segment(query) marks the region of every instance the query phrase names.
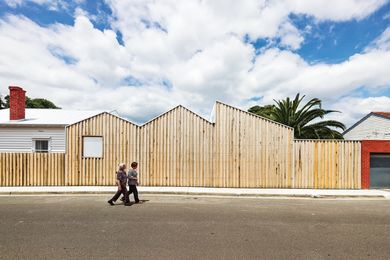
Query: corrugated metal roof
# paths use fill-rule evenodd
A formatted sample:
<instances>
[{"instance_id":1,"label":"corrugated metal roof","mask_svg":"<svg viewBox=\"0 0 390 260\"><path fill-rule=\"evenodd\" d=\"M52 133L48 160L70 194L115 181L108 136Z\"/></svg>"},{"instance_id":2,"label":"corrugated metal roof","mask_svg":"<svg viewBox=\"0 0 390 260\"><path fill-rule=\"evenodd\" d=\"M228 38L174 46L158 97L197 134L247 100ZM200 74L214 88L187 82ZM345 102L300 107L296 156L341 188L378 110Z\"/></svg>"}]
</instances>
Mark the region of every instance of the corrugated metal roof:
<instances>
[{"instance_id":1,"label":"corrugated metal roof","mask_svg":"<svg viewBox=\"0 0 390 260\"><path fill-rule=\"evenodd\" d=\"M95 111L75 110L53 109L26 109L26 115L25 119L21 120L9 121L9 109L4 109L0 111L0 124L5 125L21 125L19 126L27 125L68 125L82 120L93 116L103 112L105 111Z\"/></svg>"}]
</instances>

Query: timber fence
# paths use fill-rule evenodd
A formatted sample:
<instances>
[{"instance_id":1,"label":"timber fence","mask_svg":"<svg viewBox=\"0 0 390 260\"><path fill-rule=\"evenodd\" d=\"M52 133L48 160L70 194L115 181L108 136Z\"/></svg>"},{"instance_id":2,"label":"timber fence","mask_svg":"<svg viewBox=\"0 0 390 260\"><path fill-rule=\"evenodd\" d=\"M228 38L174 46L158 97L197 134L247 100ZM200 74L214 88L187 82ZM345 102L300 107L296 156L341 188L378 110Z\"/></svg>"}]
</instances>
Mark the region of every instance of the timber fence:
<instances>
[{"instance_id":1,"label":"timber fence","mask_svg":"<svg viewBox=\"0 0 390 260\"><path fill-rule=\"evenodd\" d=\"M361 189L361 145L359 141L314 140L295 140L290 148L287 141L277 147L261 145L256 145L257 138L261 141L261 137L255 136L253 141L245 139L236 140L237 144L227 142L218 149L213 145L213 132L206 123L194 126L202 130L203 135L196 139L182 143L176 139L163 141L163 143L149 142L147 136L152 134L154 130L148 130L141 134L140 143L132 152L140 160L140 185L151 186L223 187L252 188L312 188L335 189ZM115 159L109 162L113 166L99 169L99 163L104 163L97 158L81 161L82 171L77 176L77 182L71 182L74 178L69 170L72 160L65 161L65 153L0 153L0 186L36 186L69 185L115 185L115 170L117 163ZM162 141L170 130L168 125L160 136ZM120 158L119 160L131 163L130 158ZM275 160L278 155L280 159Z\"/></svg>"},{"instance_id":2,"label":"timber fence","mask_svg":"<svg viewBox=\"0 0 390 260\"><path fill-rule=\"evenodd\" d=\"M294 140L294 188L339 189L361 189L361 143L358 141L316 140Z\"/></svg>"},{"instance_id":3,"label":"timber fence","mask_svg":"<svg viewBox=\"0 0 390 260\"><path fill-rule=\"evenodd\" d=\"M141 125L137 125L123 118L104 112L66 127L66 154L40 153L0 153L0 186L11 186L67 185L72 186L99 185L115 185L115 174L118 164L123 162L129 165L133 160L139 162L140 180L141 185L148 186L215 187L238 188L322 188L357 189L361 187L361 143L357 141L323 140L294 140L293 128L247 112L217 101L213 110L213 118L211 122L182 106L178 106ZM98 137L101 142L101 155L94 157L84 156L84 145L85 137Z\"/></svg>"},{"instance_id":4,"label":"timber fence","mask_svg":"<svg viewBox=\"0 0 390 260\"><path fill-rule=\"evenodd\" d=\"M0 186L60 186L65 185L65 153L0 153Z\"/></svg>"}]
</instances>

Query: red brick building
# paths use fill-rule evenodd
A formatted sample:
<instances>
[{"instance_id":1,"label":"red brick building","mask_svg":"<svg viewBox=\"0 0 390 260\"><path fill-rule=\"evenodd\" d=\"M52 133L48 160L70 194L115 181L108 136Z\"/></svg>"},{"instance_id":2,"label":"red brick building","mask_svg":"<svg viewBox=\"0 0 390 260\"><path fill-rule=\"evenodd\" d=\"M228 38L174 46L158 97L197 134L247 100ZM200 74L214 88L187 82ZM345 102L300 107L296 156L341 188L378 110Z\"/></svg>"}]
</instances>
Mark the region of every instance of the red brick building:
<instances>
[{"instance_id":1,"label":"red brick building","mask_svg":"<svg viewBox=\"0 0 390 260\"><path fill-rule=\"evenodd\" d=\"M346 140L357 140L361 141L361 186L363 189L376 188L390 188L390 112L371 112L353 125L342 134Z\"/></svg>"}]
</instances>

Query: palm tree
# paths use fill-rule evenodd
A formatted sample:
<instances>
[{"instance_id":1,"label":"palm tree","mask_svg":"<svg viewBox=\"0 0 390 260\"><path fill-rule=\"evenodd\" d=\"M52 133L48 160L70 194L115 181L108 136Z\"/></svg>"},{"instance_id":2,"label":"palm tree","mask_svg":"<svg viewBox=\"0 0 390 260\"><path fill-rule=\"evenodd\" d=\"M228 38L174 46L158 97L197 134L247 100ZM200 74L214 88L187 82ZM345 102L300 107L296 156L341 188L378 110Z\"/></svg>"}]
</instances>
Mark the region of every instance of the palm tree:
<instances>
[{"instance_id":1,"label":"palm tree","mask_svg":"<svg viewBox=\"0 0 390 260\"><path fill-rule=\"evenodd\" d=\"M333 110L324 110L321 106L321 100L314 98L302 106L302 101L305 96L300 97L299 92L293 101L288 97L284 100L275 101L276 104L274 109L269 114L268 118L270 119L294 128L294 135L296 139L343 139L342 134L337 129L345 130L346 128L343 123L333 120L319 120L324 118L324 116L334 112L340 112Z\"/></svg>"}]
</instances>

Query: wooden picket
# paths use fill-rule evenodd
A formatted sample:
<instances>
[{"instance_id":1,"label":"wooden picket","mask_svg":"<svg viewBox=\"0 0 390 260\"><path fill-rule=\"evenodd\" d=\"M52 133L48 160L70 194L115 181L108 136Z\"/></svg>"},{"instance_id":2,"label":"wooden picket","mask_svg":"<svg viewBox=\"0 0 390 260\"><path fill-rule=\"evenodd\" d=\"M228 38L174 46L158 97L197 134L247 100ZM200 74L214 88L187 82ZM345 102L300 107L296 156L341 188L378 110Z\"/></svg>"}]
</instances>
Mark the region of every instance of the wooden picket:
<instances>
[{"instance_id":1,"label":"wooden picket","mask_svg":"<svg viewBox=\"0 0 390 260\"><path fill-rule=\"evenodd\" d=\"M298 188L349 189L361 189L361 143L357 141L319 140L296 140L294 143L294 164L293 187Z\"/></svg>"},{"instance_id":2,"label":"wooden picket","mask_svg":"<svg viewBox=\"0 0 390 260\"><path fill-rule=\"evenodd\" d=\"M60 186L65 185L65 153L0 153L0 186Z\"/></svg>"},{"instance_id":3,"label":"wooden picket","mask_svg":"<svg viewBox=\"0 0 390 260\"><path fill-rule=\"evenodd\" d=\"M361 187L361 145L359 141L309 140L294 140L293 129L286 126L222 103L217 102L215 108L215 121L211 122L181 106L176 107L140 126L108 113L103 113L66 127L66 154L42 153L0 153L0 186L76 185L114 185L117 166L121 161L129 165L132 161L139 161L140 185L151 186L215 187L260 188L320 188L357 189ZM89 158L83 156L83 138L87 136L100 136L103 141L103 154L101 158Z\"/></svg>"}]
</instances>

